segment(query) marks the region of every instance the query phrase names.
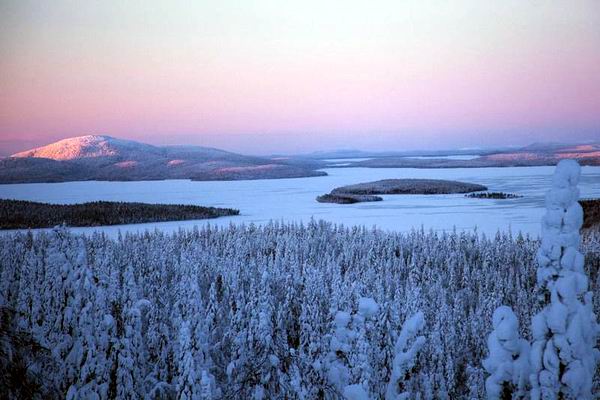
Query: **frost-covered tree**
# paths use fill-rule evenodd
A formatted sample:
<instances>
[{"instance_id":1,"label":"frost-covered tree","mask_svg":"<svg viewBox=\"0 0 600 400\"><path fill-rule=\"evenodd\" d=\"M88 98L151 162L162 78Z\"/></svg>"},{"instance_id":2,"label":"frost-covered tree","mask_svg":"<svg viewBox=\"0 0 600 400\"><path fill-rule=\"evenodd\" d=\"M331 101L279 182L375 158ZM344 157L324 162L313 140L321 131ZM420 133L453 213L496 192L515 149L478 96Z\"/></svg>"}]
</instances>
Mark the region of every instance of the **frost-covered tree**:
<instances>
[{"instance_id":1,"label":"frost-covered tree","mask_svg":"<svg viewBox=\"0 0 600 400\"><path fill-rule=\"evenodd\" d=\"M426 342L425 337L418 334L423 330L425 323L423 312L418 312L404 322L395 346L395 354L392 366L392 374L387 389L386 396L386 400L392 400L409 399L415 395L409 391L408 384L416 364L418 354Z\"/></svg>"},{"instance_id":2,"label":"frost-covered tree","mask_svg":"<svg viewBox=\"0 0 600 400\"><path fill-rule=\"evenodd\" d=\"M354 338L354 333L349 327L352 317L348 312L338 311L335 315L333 323L333 330L330 341L330 351L327 358L328 378L331 384L340 392L348 385L350 377L349 362L349 358L352 347L352 343Z\"/></svg>"},{"instance_id":3,"label":"frost-covered tree","mask_svg":"<svg viewBox=\"0 0 600 400\"><path fill-rule=\"evenodd\" d=\"M374 373L372 365L373 357L371 342L373 324L373 320L379 310L379 306L373 298L361 297L358 301L358 311L353 315L352 322L352 331L353 347L349 359L351 367L349 373L352 384L345 386L343 392L345 397L349 399L361 400L370 398L370 394Z\"/></svg>"},{"instance_id":4,"label":"frost-covered tree","mask_svg":"<svg viewBox=\"0 0 600 400\"><path fill-rule=\"evenodd\" d=\"M489 355L483 362L483 366L490 375L485 382L487 398L491 400L498 399L508 399L523 398L526 392L526 387L529 374L529 354L530 344L519 336L519 330L518 319L510 307L506 306L499 306L493 314L493 330L487 339Z\"/></svg>"},{"instance_id":5,"label":"frost-covered tree","mask_svg":"<svg viewBox=\"0 0 600 400\"><path fill-rule=\"evenodd\" d=\"M387 384L390 379L394 355L395 339L397 339L396 326L397 320L396 309L391 307L389 303L384 303L381 308L381 311L376 319L375 323L373 339L373 346L374 358L373 365L374 373L373 398L384 398L387 388Z\"/></svg>"},{"instance_id":6,"label":"frost-covered tree","mask_svg":"<svg viewBox=\"0 0 600 400\"><path fill-rule=\"evenodd\" d=\"M553 399L560 398L583 399L592 398L593 379L599 357L596 342L599 329L592 307L592 292L588 292L588 278L584 270L584 257L578 250L580 239L579 230L582 224L583 216L582 208L577 201L579 194L577 187L580 174L580 167L575 160L563 160L557 165L552 181L552 186L546 196L546 213L542 220L542 240L537 259L539 266L537 274L537 284L543 292L544 300L544 307L532 320L532 329L533 340L531 356L532 375L531 373L532 399Z\"/></svg>"},{"instance_id":7,"label":"frost-covered tree","mask_svg":"<svg viewBox=\"0 0 600 400\"><path fill-rule=\"evenodd\" d=\"M189 322L183 321L180 328L179 346L178 375L179 375L177 385L177 400L200 400L200 385L201 375L199 371L197 371L192 350L191 335Z\"/></svg>"},{"instance_id":8,"label":"frost-covered tree","mask_svg":"<svg viewBox=\"0 0 600 400\"><path fill-rule=\"evenodd\" d=\"M117 333L119 337L118 345L115 349L116 353L116 397L125 399L136 398L144 394L144 379L146 375L146 353L142 319L150 304L148 300L139 298L139 287L132 266L128 265L123 276L121 303L119 305L120 314L117 324Z\"/></svg>"},{"instance_id":9,"label":"frost-covered tree","mask_svg":"<svg viewBox=\"0 0 600 400\"><path fill-rule=\"evenodd\" d=\"M409 392L414 399L482 399L486 374L481 362L487 354L486 335L489 317L501 302L511 303L519 321L529 320L537 312L535 284L529 277L536 274L539 240L500 232L492 237L466 232L435 232L422 229L400 234L314 221L307 224L275 222L257 226L206 227L167 234L159 231L121 235L114 238L101 234L78 235L64 228L38 233L5 232L0 237L0 304L13 318L0 324L0 366L13 377L37 377L42 386L31 385L31 394L15 398L43 397L46 389L56 388L58 398L75 397L124 398L177 399L177 385L188 376L184 361L193 359L194 378L188 386L202 398L212 393L214 399L247 398L336 399L361 393L375 399L385 396L392 373L401 320L420 309L427 318L427 342L421 347L416 365L400 377L396 393ZM586 231L580 247L590 272L600 265L600 232ZM367 292L382 305L381 311L361 322L360 296ZM599 299L600 280L596 275L588 284ZM189 326L189 347L179 336L184 322ZM31 345L21 344L21 351L12 352L24 337ZM401 353L406 353L415 339L410 339ZM594 388L600 387L600 377L594 376ZM598 313L600 302L592 303Z\"/></svg>"}]
</instances>

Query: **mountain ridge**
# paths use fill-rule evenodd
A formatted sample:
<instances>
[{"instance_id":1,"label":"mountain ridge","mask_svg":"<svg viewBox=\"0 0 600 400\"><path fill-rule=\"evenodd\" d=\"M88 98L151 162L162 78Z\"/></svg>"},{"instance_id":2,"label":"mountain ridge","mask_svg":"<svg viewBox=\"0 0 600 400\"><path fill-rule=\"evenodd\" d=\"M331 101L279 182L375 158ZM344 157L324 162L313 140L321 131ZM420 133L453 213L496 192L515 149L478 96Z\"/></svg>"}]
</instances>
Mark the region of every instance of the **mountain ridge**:
<instances>
[{"instance_id":1,"label":"mountain ridge","mask_svg":"<svg viewBox=\"0 0 600 400\"><path fill-rule=\"evenodd\" d=\"M176 179L207 180L235 180L290 178L325 175L325 172L317 171L318 163L308 162L299 163L265 157L248 156L213 148L198 146L156 146L140 142L103 135L85 135L65 139L42 146L16 153L9 157L0 160L0 183L22 183L97 180L122 181Z\"/></svg>"}]
</instances>

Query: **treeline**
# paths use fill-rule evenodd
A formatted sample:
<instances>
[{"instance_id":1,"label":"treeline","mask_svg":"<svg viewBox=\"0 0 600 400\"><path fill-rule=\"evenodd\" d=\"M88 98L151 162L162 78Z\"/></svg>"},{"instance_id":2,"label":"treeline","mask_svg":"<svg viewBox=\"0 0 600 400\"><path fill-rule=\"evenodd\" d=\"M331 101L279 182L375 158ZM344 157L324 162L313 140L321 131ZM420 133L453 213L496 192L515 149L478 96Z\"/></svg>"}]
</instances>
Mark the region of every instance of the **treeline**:
<instances>
[{"instance_id":1,"label":"treeline","mask_svg":"<svg viewBox=\"0 0 600 400\"><path fill-rule=\"evenodd\" d=\"M102 201L68 205L62 205L14 200L0 200L0 229L12 229L45 228L65 224L72 227L85 226L96 226L186 220L214 218L222 216L239 215L239 210L224 208L205 207L192 205L179 205L113 202Z\"/></svg>"},{"instance_id":2,"label":"treeline","mask_svg":"<svg viewBox=\"0 0 600 400\"><path fill-rule=\"evenodd\" d=\"M471 198L490 199L509 199L520 198L523 196L517 194L501 192L476 192L474 193L470 193L465 195L465 197Z\"/></svg>"},{"instance_id":3,"label":"treeline","mask_svg":"<svg viewBox=\"0 0 600 400\"><path fill-rule=\"evenodd\" d=\"M384 199L382 197L373 195L358 195L354 194L332 193L321 195L316 197L316 201L322 203L350 204L362 202L372 202L381 201Z\"/></svg>"},{"instance_id":4,"label":"treeline","mask_svg":"<svg viewBox=\"0 0 600 400\"><path fill-rule=\"evenodd\" d=\"M403 322L420 310L423 314L425 342L412 368L402 378L413 399L479 399L485 397L483 360L487 355L486 338L491 329L492 313L501 303L511 306L520 321L528 321L539 310L535 255L540 242L526 236L499 233L493 238L474 234L415 231L405 234L358 228L346 228L322 222L312 222L306 225L272 223L265 226L206 227L167 235L162 232L130 234L112 240L101 233L80 237L61 227L50 232L0 235L0 303L4 312L0 334L0 385L8 398L24 398L30 390L49 398L112 398L337 399L342 396L332 379L341 362L347 384L360 382L374 398L383 398L391 376L395 342ZM589 231L581 243L597 314L600 310L600 233ZM372 298L378 305L372 320L360 326L359 337L341 332L335 315L357 315L359 298ZM37 353L19 344L21 340L36 343ZM530 326L524 323L519 334L530 337ZM596 392L600 389L596 374Z\"/></svg>"}]
</instances>

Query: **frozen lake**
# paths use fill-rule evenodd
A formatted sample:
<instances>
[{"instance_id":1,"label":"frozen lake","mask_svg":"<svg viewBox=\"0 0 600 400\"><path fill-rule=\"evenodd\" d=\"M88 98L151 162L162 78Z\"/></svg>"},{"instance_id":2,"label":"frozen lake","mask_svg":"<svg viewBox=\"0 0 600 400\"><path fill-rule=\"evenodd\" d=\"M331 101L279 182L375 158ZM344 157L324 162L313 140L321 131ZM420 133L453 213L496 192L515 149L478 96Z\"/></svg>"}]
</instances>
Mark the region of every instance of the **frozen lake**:
<instances>
[{"instance_id":1,"label":"frozen lake","mask_svg":"<svg viewBox=\"0 0 600 400\"><path fill-rule=\"evenodd\" d=\"M238 208L241 212L240 216L198 221L186 221L90 228L75 228L76 232L97 229L113 234L119 231L133 231L158 228L167 231L209 223L213 225L226 225L230 223L265 223L270 220L307 221L313 218L351 225L377 226L387 230L407 231L414 227L438 230L470 230L475 228L487 234L495 234L497 230L520 231L538 236L540 219L544 212L544 195L549 186L554 167L516 167L512 168L421 169L390 168L386 169L364 168L339 168L325 169L329 176L291 179L240 181L196 182L185 180L138 182L99 182L95 181L56 183L0 185L0 198L5 198L67 204L101 200L137 202L185 204ZM486 185L490 191L500 191L521 194L523 198L502 200L470 199L460 195L387 195L382 202L345 205L317 203L316 196L326 193L339 186L388 178L425 178L458 180ZM580 188L582 197L600 197L600 167L583 167Z\"/></svg>"}]
</instances>

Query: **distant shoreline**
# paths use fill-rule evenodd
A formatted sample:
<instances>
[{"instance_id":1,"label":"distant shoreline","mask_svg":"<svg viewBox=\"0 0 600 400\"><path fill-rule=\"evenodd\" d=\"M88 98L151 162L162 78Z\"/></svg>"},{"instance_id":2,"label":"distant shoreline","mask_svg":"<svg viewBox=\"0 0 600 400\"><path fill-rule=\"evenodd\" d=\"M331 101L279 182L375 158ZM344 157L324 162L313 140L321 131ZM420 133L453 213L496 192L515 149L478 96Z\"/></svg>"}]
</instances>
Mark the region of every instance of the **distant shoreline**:
<instances>
[{"instance_id":1,"label":"distant shoreline","mask_svg":"<svg viewBox=\"0 0 600 400\"><path fill-rule=\"evenodd\" d=\"M64 224L70 227L88 227L173 221L211 219L223 216L232 216L239 215L238 209L207 207L191 205L155 204L99 201L68 205L62 205L16 200L10 200L0 199L0 229L28 229L47 228Z\"/></svg>"}]
</instances>

